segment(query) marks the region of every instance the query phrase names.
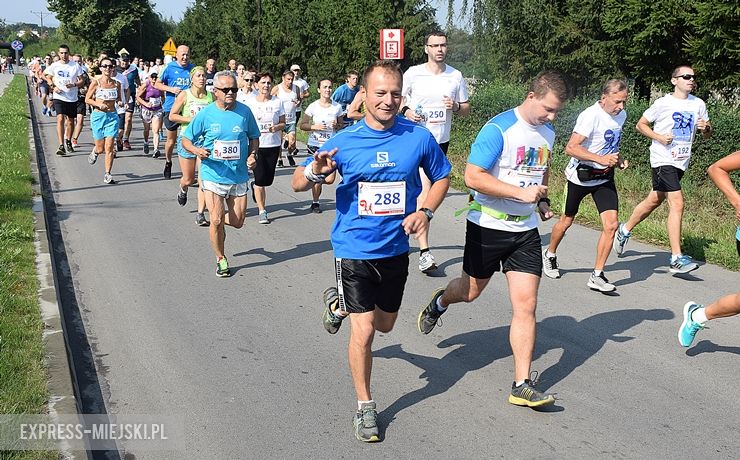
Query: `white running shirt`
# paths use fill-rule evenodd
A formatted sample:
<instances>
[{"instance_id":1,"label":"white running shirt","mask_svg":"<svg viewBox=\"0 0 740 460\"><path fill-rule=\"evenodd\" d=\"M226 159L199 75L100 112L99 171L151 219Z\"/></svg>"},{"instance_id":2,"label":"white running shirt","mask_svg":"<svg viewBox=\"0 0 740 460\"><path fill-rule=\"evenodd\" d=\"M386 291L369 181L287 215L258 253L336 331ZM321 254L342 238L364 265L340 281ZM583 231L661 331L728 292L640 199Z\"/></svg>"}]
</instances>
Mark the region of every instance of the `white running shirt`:
<instances>
[{"instance_id":1,"label":"white running shirt","mask_svg":"<svg viewBox=\"0 0 740 460\"><path fill-rule=\"evenodd\" d=\"M319 147L322 145L335 134L335 130L332 125L337 119L342 117L343 112L340 104L332 101L328 107L323 107L318 99L309 105L304 112L311 120L313 124L326 124L330 129L319 131L312 131L310 132L307 144L311 146L315 146Z\"/></svg>"},{"instance_id":2,"label":"white running shirt","mask_svg":"<svg viewBox=\"0 0 740 460\"><path fill-rule=\"evenodd\" d=\"M258 101L255 96L247 100L246 104L251 110L256 120L260 132L259 147L264 148L276 147L281 145L281 131L269 132L269 128L279 123L280 116L284 115L283 105L279 99L275 97L267 101L263 102Z\"/></svg>"}]
</instances>

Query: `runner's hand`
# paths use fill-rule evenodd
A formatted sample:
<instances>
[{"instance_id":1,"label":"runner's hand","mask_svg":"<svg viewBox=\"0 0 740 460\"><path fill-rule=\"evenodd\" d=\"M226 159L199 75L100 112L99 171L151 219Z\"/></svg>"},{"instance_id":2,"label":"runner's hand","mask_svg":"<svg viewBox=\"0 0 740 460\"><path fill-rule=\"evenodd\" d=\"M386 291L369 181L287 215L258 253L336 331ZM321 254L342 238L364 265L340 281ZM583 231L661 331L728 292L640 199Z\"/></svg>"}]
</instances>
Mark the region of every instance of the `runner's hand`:
<instances>
[{"instance_id":1,"label":"runner's hand","mask_svg":"<svg viewBox=\"0 0 740 460\"><path fill-rule=\"evenodd\" d=\"M402 222L402 226L406 235L422 233L427 229L429 225L429 221L427 217L423 212L417 211L407 216Z\"/></svg>"},{"instance_id":2,"label":"runner's hand","mask_svg":"<svg viewBox=\"0 0 740 460\"><path fill-rule=\"evenodd\" d=\"M658 134L658 138L656 140L662 144L665 145L669 145L672 143L673 139L673 135L674 134L671 133L667 134Z\"/></svg>"},{"instance_id":3,"label":"runner's hand","mask_svg":"<svg viewBox=\"0 0 740 460\"><path fill-rule=\"evenodd\" d=\"M452 110L454 107L454 102L449 96L445 95L444 95L442 99L443 105L444 105L446 109Z\"/></svg>"},{"instance_id":4,"label":"runner's hand","mask_svg":"<svg viewBox=\"0 0 740 460\"><path fill-rule=\"evenodd\" d=\"M544 221L548 220L554 216L554 214L550 207L550 205L546 203L548 202L543 201L539 203L538 208L538 212L542 221Z\"/></svg>"},{"instance_id":5,"label":"runner's hand","mask_svg":"<svg viewBox=\"0 0 740 460\"><path fill-rule=\"evenodd\" d=\"M206 149L201 147L197 147L195 152L196 156L197 156L202 159L206 159L210 156L210 152Z\"/></svg>"},{"instance_id":6,"label":"runner's hand","mask_svg":"<svg viewBox=\"0 0 740 460\"><path fill-rule=\"evenodd\" d=\"M519 198L520 201L528 203L536 203L541 198L546 196L548 188L547 186L539 185L533 185L520 189L521 191Z\"/></svg>"},{"instance_id":7,"label":"runner's hand","mask_svg":"<svg viewBox=\"0 0 740 460\"><path fill-rule=\"evenodd\" d=\"M617 154L607 154L609 155L600 156L598 161L597 162L603 166L609 167L613 167L617 164L619 159L619 155Z\"/></svg>"},{"instance_id":8,"label":"runner's hand","mask_svg":"<svg viewBox=\"0 0 740 460\"><path fill-rule=\"evenodd\" d=\"M405 117L411 121L416 122L420 122L423 118L423 117L415 112L411 109L409 107L404 115Z\"/></svg>"},{"instance_id":9,"label":"runner's hand","mask_svg":"<svg viewBox=\"0 0 740 460\"><path fill-rule=\"evenodd\" d=\"M336 167L336 163L333 159L333 157L338 151L337 147L329 151L321 151L314 154L314 160L311 164L312 172L317 175L329 175L334 171Z\"/></svg>"},{"instance_id":10,"label":"runner's hand","mask_svg":"<svg viewBox=\"0 0 740 460\"><path fill-rule=\"evenodd\" d=\"M620 157L620 161L618 165L621 170L627 169L629 165L629 161L626 159L621 159Z\"/></svg>"},{"instance_id":11,"label":"runner's hand","mask_svg":"<svg viewBox=\"0 0 740 460\"><path fill-rule=\"evenodd\" d=\"M253 170L256 166L256 154L252 153L247 158L247 163L248 169Z\"/></svg>"}]
</instances>

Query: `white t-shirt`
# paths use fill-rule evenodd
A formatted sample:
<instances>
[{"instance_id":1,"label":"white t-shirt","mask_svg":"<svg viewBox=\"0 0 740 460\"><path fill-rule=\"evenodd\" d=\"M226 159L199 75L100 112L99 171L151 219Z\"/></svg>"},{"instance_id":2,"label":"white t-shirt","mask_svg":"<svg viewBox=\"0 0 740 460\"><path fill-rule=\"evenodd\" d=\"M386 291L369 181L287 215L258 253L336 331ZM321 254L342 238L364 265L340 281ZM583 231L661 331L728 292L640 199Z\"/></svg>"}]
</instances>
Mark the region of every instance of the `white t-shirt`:
<instances>
[{"instance_id":1,"label":"white t-shirt","mask_svg":"<svg viewBox=\"0 0 740 460\"><path fill-rule=\"evenodd\" d=\"M424 117L423 123L431 132L439 144L449 142L453 110L444 108L443 96L447 96L457 103L467 102L469 98L467 86L461 72L448 65L445 66L445 71L439 74L433 74L427 68L425 64L410 67L404 74L402 94L406 99L406 105Z\"/></svg>"},{"instance_id":2,"label":"white t-shirt","mask_svg":"<svg viewBox=\"0 0 740 460\"><path fill-rule=\"evenodd\" d=\"M129 87L128 78L120 73L116 73L116 74L113 78L121 84L121 90L122 92L121 99L125 101L125 95L126 91ZM127 108L125 103L123 107L121 107L116 103L116 108L117 114L125 114Z\"/></svg>"},{"instance_id":3,"label":"white t-shirt","mask_svg":"<svg viewBox=\"0 0 740 460\"><path fill-rule=\"evenodd\" d=\"M279 117L285 115L282 102L276 97L264 102L259 102L255 96L247 100L246 104L251 110L256 120L260 132L259 147L264 148L276 147L281 145L281 131L269 132L269 128L279 123Z\"/></svg>"},{"instance_id":4,"label":"white t-shirt","mask_svg":"<svg viewBox=\"0 0 740 460\"><path fill-rule=\"evenodd\" d=\"M297 106L296 101L298 98L298 91L301 91L294 85L291 86L292 90L290 91L286 90L281 82L278 86L278 90L276 96L282 103L286 118L286 124L295 123L296 121L296 110Z\"/></svg>"},{"instance_id":5,"label":"white t-shirt","mask_svg":"<svg viewBox=\"0 0 740 460\"><path fill-rule=\"evenodd\" d=\"M244 89L239 89L236 97L238 102L240 102L247 105L247 101L256 97L258 93L257 90L253 90L249 92L246 92L242 90Z\"/></svg>"},{"instance_id":6,"label":"white t-shirt","mask_svg":"<svg viewBox=\"0 0 740 460\"><path fill-rule=\"evenodd\" d=\"M299 88L300 93L301 97L305 92L309 90L309 85L307 81L301 78L295 78L293 82L293 84ZM300 105L299 105L297 110L301 111L300 110Z\"/></svg>"},{"instance_id":7,"label":"white t-shirt","mask_svg":"<svg viewBox=\"0 0 740 460\"><path fill-rule=\"evenodd\" d=\"M337 119L342 117L342 109L340 104L332 101L328 107L323 107L318 99L307 106L305 113L312 120L312 124L324 124L329 127L327 130L317 131L311 131L309 135L307 144L311 146L320 146L335 134L335 130L332 125Z\"/></svg>"},{"instance_id":8,"label":"white t-shirt","mask_svg":"<svg viewBox=\"0 0 740 460\"><path fill-rule=\"evenodd\" d=\"M651 167L670 165L685 171L688 166L691 154L691 148L696 129L696 123L699 118L709 121L709 116L704 101L690 94L687 99L678 99L670 93L656 100L643 114L643 117L653 124L653 131L659 134L673 133L673 142L667 146L653 139L650 149L650 157Z\"/></svg>"},{"instance_id":9,"label":"white t-shirt","mask_svg":"<svg viewBox=\"0 0 740 460\"><path fill-rule=\"evenodd\" d=\"M550 162L555 136L554 129L550 124L535 126L529 124L522 119L517 108L499 114L486 123L477 136L473 144L467 162L485 170L494 177L506 183L524 188L534 185L542 185ZM526 231L537 227L536 203L527 203L510 198L505 198L488 195L472 190L474 200L481 205L512 216L530 216L518 222L497 218L481 212L470 210L467 219L482 227L513 232Z\"/></svg>"},{"instance_id":10,"label":"white t-shirt","mask_svg":"<svg viewBox=\"0 0 740 460\"><path fill-rule=\"evenodd\" d=\"M590 152L602 156L619 152L622 130L627 114L625 109L615 116L608 114L598 102L579 113L573 132L587 137L581 145ZM565 170L567 180L577 185L594 186L608 182L608 180L595 180L583 182L578 179L576 170L580 163L596 169L605 169L604 165L591 161L583 161L572 157Z\"/></svg>"},{"instance_id":11,"label":"white t-shirt","mask_svg":"<svg viewBox=\"0 0 740 460\"><path fill-rule=\"evenodd\" d=\"M65 87L67 83L75 83L78 77L82 75L83 71L81 67L75 62L70 60L66 64L60 60L51 64L45 69L44 74L53 76L53 84L62 91L59 93L53 92L53 99L69 102L78 102L78 89L76 86L69 88Z\"/></svg>"}]
</instances>

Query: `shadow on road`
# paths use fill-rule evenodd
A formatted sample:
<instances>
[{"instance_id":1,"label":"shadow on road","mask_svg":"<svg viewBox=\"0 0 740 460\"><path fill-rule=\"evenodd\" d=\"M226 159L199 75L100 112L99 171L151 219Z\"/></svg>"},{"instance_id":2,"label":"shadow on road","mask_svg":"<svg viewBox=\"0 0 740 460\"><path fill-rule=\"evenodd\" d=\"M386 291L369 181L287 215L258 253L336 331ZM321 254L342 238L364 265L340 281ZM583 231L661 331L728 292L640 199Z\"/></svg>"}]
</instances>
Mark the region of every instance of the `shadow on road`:
<instances>
[{"instance_id":1,"label":"shadow on road","mask_svg":"<svg viewBox=\"0 0 740 460\"><path fill-rule=\"evenodd\" d=\"M723 346L715 344L712 342L707 340L703 340L691 348L686 351L686 355L693 357L705 353L711 353L720 352L729 353L733 354L740 355L740 347Z\"/></svg>"},{"instance_id":2,"label":"shadow on road","mask_svg":"<svg viewBox=\"0 0 740 460\"><path fill-rule=\"evenodd\" d=\"M232 275L242 269L253 268L268 265L272 265L332 250L331 244L329 240L324 240L315 242L301 243L292 248L281 251L274 252L268 251L263 248L256 248L246 251L234 254L234 256L259 255L266 257L267 260L247 264L239 266L231 267Z\"/></svg>"},{"instance_id":3,"label":"shadow on road","mask_svg":"<svg viewBox=\"0 0 740 460\"><path fill-rule=\"evenodd\" d=\"M405 351L399 343L376 351L373 355L378 358L401 359L424 370L419 379L427 379L426 386L405 394L380 413L381 426L387 427L401 411L423 400L446 392L469 372L481 369L498 360L512 356L508 338L509 326L502 326L497 328L467 332L445 339L438 344L439 348L455 348L441 358L421 355ZM533 362L550 350L563 349L560 361L541 373L539 389L546 390L564 379L598 352L609 341L624 343L634 338L621 334L645 321L660 321L674 318L673 312L666 309L629 309L596 314L580 321L568 316L557 316L546 318L538 323L538 341L533 358Z\"/></svg>"}]
</instances>

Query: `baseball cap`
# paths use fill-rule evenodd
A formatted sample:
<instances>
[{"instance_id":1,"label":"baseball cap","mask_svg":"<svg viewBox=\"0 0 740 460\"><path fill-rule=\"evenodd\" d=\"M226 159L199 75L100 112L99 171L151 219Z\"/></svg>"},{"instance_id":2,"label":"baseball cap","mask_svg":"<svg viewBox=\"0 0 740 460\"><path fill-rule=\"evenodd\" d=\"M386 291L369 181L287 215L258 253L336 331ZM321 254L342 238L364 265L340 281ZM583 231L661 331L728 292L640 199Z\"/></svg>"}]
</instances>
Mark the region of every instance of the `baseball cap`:
<instances>
[{"instance_id":1,"label":"baseball cap","mask_svg":"<svg viewBox=\"0 0 740 460\"><path fill-rule=\"evenodd\" d=\"M291 66L290 70L292 71L299 70L299 71L301 70L300 66L296 65L292 65L294 66Z\"/></svg>"}]
</instances>

